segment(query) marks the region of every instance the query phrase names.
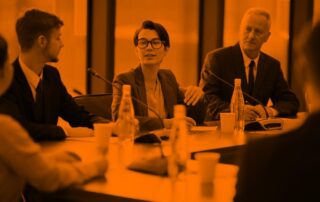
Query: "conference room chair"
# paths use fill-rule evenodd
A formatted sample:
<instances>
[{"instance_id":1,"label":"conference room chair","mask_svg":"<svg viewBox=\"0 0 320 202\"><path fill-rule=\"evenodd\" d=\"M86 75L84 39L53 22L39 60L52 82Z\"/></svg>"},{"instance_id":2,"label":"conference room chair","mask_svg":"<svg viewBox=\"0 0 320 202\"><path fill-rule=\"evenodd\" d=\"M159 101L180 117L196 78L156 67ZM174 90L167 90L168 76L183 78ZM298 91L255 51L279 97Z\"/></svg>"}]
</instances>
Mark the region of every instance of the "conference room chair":
<instances>
[{"instance_id":1,"label":"conference room chair","mask_svg":"<svg viewBox=\"0 0 320 202\"><path fill-rule=\"evenodd\" d=\"M104 94L92 94L82 95L74 97L75 102L79 105L84 107L87 111L91 113L105 118L109 120L112 120L111 106L112 102L112 93L106 93Z\"/></svg>"}]
</instances>

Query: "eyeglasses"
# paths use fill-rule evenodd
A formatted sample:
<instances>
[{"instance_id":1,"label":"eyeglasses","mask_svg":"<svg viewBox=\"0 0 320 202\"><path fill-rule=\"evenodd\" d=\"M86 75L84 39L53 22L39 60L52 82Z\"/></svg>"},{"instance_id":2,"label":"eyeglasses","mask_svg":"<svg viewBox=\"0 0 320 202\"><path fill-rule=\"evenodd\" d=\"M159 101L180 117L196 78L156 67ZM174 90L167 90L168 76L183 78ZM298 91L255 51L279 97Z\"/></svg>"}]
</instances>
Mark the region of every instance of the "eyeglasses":
<instances>
[{"instance_id":1,"label":"eyeglasses","mask_svg":"<svg viewBox=\"0 0 320 202\"><path fill-rule=\"evenodd\" d=\"M154 39L150 40L150 41L144 38L140 38L142 39L139 39L137 45L140 49L144 49L148 47L149 43L150 43L152 48L157 49L161 48L163 43L165 43L159 39Z\"/></svg>"}]
</instances>

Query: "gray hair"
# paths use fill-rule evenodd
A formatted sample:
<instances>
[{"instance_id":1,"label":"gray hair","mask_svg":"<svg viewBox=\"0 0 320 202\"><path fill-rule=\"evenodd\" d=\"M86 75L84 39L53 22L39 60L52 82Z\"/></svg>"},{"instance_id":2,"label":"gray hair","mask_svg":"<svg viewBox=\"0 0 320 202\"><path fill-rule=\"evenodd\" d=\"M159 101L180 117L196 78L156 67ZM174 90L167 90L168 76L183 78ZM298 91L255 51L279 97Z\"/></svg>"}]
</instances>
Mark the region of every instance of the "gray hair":
<instances>
[{"instance_id":1,"label":"gray hair","mask_svg":"<svg viewBox=\"0 0 320 202\"><path fill-rule=\"evenodd\" d=\"M242 20L246 17L253 14L258 15L264 16L266 18L267 22L268 29L270 30L271 24L271 16L269 11L263 8L253 7L255 8L251 8L246 11L242 19Z\"/></svg>"}]
</instances>

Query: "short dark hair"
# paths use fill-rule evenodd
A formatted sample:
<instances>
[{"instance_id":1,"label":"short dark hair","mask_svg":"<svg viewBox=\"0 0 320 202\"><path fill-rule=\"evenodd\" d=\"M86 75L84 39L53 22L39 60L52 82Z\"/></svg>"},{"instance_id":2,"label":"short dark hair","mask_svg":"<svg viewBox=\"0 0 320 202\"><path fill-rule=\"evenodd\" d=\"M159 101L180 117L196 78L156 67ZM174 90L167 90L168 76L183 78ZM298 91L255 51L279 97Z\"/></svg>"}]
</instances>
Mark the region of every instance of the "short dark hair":
<instances>
[{"instance_id":1,"label":"short dark hair","mask_svg":"<svg viewBox=\"0 0 320 202\"><path fill-rule=\"evenodd\" d=\"M308 65L310 69L314 79L316 83L320 85L320 37L320 21L318 21L314 26L311 31L312 32L309 32L304 42L303 47L303 53L305 57L310 65Z\"/></svg>"},{"instance_id":2,"label":"short dark hair","mask_svg":"<svg viewBox=\"0 0 320 202\"><path fill-rule=\"evenodd\" d=\"M7 62L8 54L8 46L6 41L4 37L0 35L0 70L4 70L3 69L5 65L6 60Z\"/></svg>"},{"instance_id":3,"label":"short dark hair","mask_svg":"<svg viewBox=\"0 0 320 202\"><path fill-rule=\"evenodd\" d=\"M135 32L133 40L135 46L137 46L138 42L138 36L140 32L142 29L146 29L155 30L157 33L161 41L163 41L165 48L169 48L170 46L170 42L168 33L166 29L161 24L157 23L154 22L150 20L145 20L147 21L144 21L139 29Z\"/></svg>"},{"instance_id":4,"label":"short dark hair","mask_svg":"<svg viewBox=\"0 0 320 202\"><path fill-rule=\"evenodd\" d=\"M16 21L16 31L21 50L25 51L30 49L33 45L35 41L40 35L44 35L45 37L49 37L51 32L53 28L59 28L63 25L63 21L57 17L58 16L39 10L35 9L31 9L33 10L26 11L24 15Z\"/></svg>"}]
</instances>

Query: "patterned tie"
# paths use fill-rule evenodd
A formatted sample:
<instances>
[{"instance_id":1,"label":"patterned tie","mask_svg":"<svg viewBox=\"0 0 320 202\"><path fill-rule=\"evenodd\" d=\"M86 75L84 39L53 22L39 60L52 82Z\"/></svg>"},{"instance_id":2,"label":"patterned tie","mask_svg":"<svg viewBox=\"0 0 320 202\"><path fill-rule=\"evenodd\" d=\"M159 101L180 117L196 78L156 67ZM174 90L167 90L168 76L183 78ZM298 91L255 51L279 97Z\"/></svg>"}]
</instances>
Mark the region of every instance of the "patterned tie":
<instances>
[{"instance_id":1,"label":"patterned tie","mask_svg":"<svg viewBox=\"0 0 320 202\"><path fill-rule=\"evenodd\" d=\"M249 65L249 74L248 78L249 76L248 81L248 91L250 95L252 95L254 87L254 70L255 64L254 60L251 60L250 64Z\"/></svg>"}]
</instances>

